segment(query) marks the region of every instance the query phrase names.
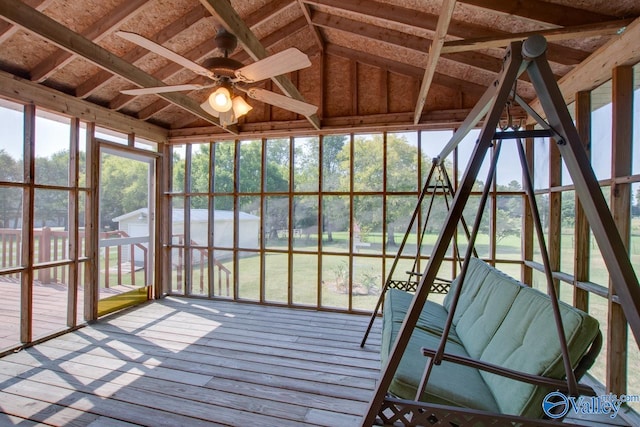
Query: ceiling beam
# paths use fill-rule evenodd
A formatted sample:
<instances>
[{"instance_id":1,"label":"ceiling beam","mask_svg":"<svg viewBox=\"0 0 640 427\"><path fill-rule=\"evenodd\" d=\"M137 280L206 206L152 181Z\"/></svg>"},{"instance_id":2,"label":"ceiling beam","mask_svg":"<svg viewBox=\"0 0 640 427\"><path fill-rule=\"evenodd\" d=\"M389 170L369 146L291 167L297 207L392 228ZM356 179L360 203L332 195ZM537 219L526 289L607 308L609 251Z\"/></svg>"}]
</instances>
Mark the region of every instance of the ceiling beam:
<instances>
[{"instance_id":1,"label":"ceiling beam","mask_svg":"<svg viewBox=\"0 0 640 427\"><path fill-rule=\"evenodd\" d=\"M152 38L157 44L162 44L175 36L190 26L202 19L210 16L206 9L202 5L198 5L155 34ZM102 70L78 86L74 92L77 97L85 98L108 83L115 76L107 70ZM140 46L136 46L121 58L130 63L133 63L150 53L148 50Z\"/></svg>"},{"instance_id":2,"label":"ceiling beam","mask_svg":"<svg viewBox=\"0 0 640 427\"><path fill-rule=\"evenodd\" d=\"M562 27L596 23L614 20L618 17L598 13L559 4L538 0L512 0L508 1L500 0L457 0L461 3L514 16L521 17L532 20L557 25Z\"/></svg>"},{"instance_id":3,"label":"ceiling beam","mask_svg":"<svg viewBox=\"0 0 640 427\"><path fill-rule=\"evenodd\" d=\"M414 124L418 124L422 113L435 72L440 55L441 50L446 38L450 22L452 18L456 0L443 0L440 11L439 18L434 38L429 48L427 63L419 92L414 115Z\"/></svg>"},{"instance_id":4,"label":"ceiling beam","mask_svg":"<svg viewBox=\"0 0 640 427\"><path fill-rule=\"evenodd\" d=\"M87 122L94 122L100 125L129 134L133 133L143 138L162 143L167 141L168 130L158 126L145 122L74 97L19 77L0 71L0 95L7 98L26 103L33 103L40 107L63 114L78 118Z\"/></svg>"},{"instance_id":5,"label":"ceiling beam","mask_svg":"<svg viewBox=\"0 0 640 427\"><path fill-rule=\"evenodd\" d=\"M559 80L558 84L566 104L574 102L576 93L582 91L590 91L612 78L612 70L616 67L624 65L633 65L640 62L640 25L640 18L636 18L621 35L613 38L598 49L581 64L577 66ZM529 104L536 111L544 117L540 102L538 98Z\"/></svg>"},{"instance_id":6,"label":"ceiling beam","mask_svg":"<svg viewBox=\"0 0 640 427\"><path fill-rule=\"evenodd\" d=\"M3 0L0 4L0 16L9 21L37 35L59 47L78 55L90 62L142 87L164 86L164 83L96 44L74 32L51 18L35 10L19 0ZM183 95L174 93L166 93L159 95L178 106L215 125L220 126L219 120L205 112L194 100ZM224 129L235 134L236 129L230 126Z\"/></svg>"},{"instance_id":7,"label":"ceiling beam","mask_svg":"<svg viewBox=\"0 0 640 427\"><path fill-rule=\"evenodd\" d=\"M445 42L442 52L447 53L492 48L500 48L508 46L511 42L524 40L533 35L543 35L548 41L552 41L599 36L607 36L619 34L633 21L633 18L611 21L595 24L589 24L545 30L515 33L504 36L459 40Z\"/></svg>"},{"instance_id":8,"label":"ceiling beam","mask_svg":"<svg viewBox=\"0 0 640 427\"><path fill-rule=\"evenodd\" d=\"M270 55L255 35L227 1L209 0L200 0L204 7L215 17L216 17L222 26L237 37L238 41L246 52L256 61L265 58ZM276 76L271 79L277 84L284 94L294 99L301 101L306 102L303 97L293 83L286 76ZM307 120L318 129L320 128L320 121L316 114L307 116Z\"/></svg>"},{"instance_id":9,"label":"ceiling beam","mask_svg":"<svg viewBox=\"0 0 640 427\"><path fill-rule=\"evenodd\" d=\"M115 9L107 15L102 17L95 23L83 31L81 35L94 42L98 42L110 34L115 29L124 22L142 10L145 6L150 3L145 0L129 0ZM32 81L41 82L45 80L58 70L63 67L74 59L75 55L68 51L61 49L57 49L30 70L30 76Z\"/></svg>"},{"instance_id":10,"label":"ceiling beam","mask_svg":"<svg viewBox=\"0 0 640 427\"><path fill-rule=\"evenodd\" d=\"M390 22L398 23L421 30L435 31L437 27L438 17L437 15L370 0L345 1L341 0L302 0L309 4L318 5L340 10L344 10ZM452 20L449 26L448 35L463 39L469 39L481 37L505 37L510 33L482 26L461 21ZM549 44L547 55L550 60L557 63L567 65L576 65L586 58L589 54L583 51L556 44Z\"/></svg>"}]
</instances>

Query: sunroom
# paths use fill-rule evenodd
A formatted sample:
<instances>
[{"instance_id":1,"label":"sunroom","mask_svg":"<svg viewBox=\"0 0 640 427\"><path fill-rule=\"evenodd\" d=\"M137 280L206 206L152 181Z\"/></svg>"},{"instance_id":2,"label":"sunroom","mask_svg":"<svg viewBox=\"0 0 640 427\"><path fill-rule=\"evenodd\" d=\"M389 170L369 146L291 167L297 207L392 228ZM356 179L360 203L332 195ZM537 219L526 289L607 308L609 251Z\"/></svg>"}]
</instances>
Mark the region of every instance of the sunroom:
<instances>
[{"instance_id":1,"label":"sunroom","mask_svg":"<svg viewBox=\"0 0 640 427\"><path fill-rule=\"evenodd\" d=\"M603 2L456 0L411 1L259 0L0 0L0 325L0 425L278 425L640 425L640 395L640 4L633 0Z\"/></svg>"}]
</instances>

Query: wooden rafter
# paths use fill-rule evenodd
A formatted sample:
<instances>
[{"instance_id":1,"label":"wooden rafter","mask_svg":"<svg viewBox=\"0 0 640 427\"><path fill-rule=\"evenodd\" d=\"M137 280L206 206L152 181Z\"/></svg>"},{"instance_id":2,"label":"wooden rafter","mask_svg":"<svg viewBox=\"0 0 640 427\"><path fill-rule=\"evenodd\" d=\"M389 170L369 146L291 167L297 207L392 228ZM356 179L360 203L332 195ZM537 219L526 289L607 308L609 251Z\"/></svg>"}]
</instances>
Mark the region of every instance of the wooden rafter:
<instances>
[{"instance_id":1,"label":"wooden rafter","mask_svg":"<svg viewBox=\"0 0 640 427\"><path fill-rule=\"evenodd\" d=\"M315 27L312 21L311 12L308 6L301 0L297 0L305 18L310 29L315 39L317 44L323 52L325 43L323 38L318 28Z\"/></svg>"},{"instance_id":2,"label":"wooden rafter","mask_svg":"<svg viewBox=\"0 0 640 427\"><path fill-rule=\"evenodd\" d=\"M575 100L575 94L581 91L589 91L600 85L611 78L611 70L615 67L621 65L631 65L640 61L640 26L640 18L636 18L621 35L612 39L597 50L586 60L561 78L558 84L567 105ZM539 113L543 112L540 103L537 99L530 106Z\"/></svg>"},{"instance_id":3,"label":"wooden rafter","mask_svg":"<svg viewBox=\"0 0 640 427\"><path fill-rule=\"evenodd\" d=\"M210 15L202 5L198 5L155 34L152 39L158 43L162 44L175 36L190 26ZM75 95L82 98L88 97L95 91L107 84L114 76L108 71L102 70L78 86L75 91ZM133 63L147 55L149 51L139 46L137 46L125 54L122 58L128 62Z\"/></svg>"},{"instance_id":4,"label":"wooden rafter","mask_svg":"<svg viewBox=\"0 0 640 427\"><path fill-rule=\"evenodd\" d=\"M438 20L437 15L375 1L362 0L356 1L332 0L303 0L309 4L324 6L334 9L343 10L389 22L398 23L421 30L436 31ZM452 20L449 26L448 35L459 38L468 39L483 37L504 37L510 33L461 21ZM567 65L576 65L589 56L587 52L555 44L549 44L547 55L550 60L557 63Z\"/></svg>"},{"instance_id":5,"label":"wooden rafter","mask_svg":"<svg viewBox=\"0 0 640 427\"><path fill-rule=\"evenodd\" d=\"M88 27L81 35L94 42L98 42L108 35L121 24L136 14L143 10L144 6L149 3L144 0L128 1L118 7L109 14L100 18L98 22ZM41 82L45 80L61 67L63 67L74 59L75 55L68 51L62 49L58 49L52 53L33 68L30 72L32 81Z\"/></svg>"},{"instance_id":6,"label":"wooden rafter","mask_svg":"<svg viewBox=\"0 0 640 427\"><path fill-rule=\"evenodd\" d=\"M142 87L164 86L164 83L87 39L65 27L61 24L18 0L4 0L0 5L0 16L12 23L21 27L58 46L82 57L92 63ZM159 95L178 106L213 124L220 126L219 120L205 112L200 107L194 100L183 95L174 93L166 93ZM232 133L236 133L236 128L230 126L224 129Z\"/></svg>"},{"instance_id":7,"label":"wooden rafter","mask_svg":"<svg viewBox=\"0 0 640 427\"><path fill-rule=\"evenodd\" d=\"M420 54L425 55L428 50L431 43L431 39L408 34L403 32L374 25L358 21L343 17L315 11L312 15L312 22L317 26L341 31L369 39L389 44L395 47L399 47L411 50ZM493 56L478 52L470 52L444 53L440 53L442 58L497 74L502 69L503 61ZM523 75L519 78L524 81L528 81L528 76Z\"/></svg>"},{"instance_id":8,"label":"wooden rafter","mask_svg":"<svg viewBox=\"0 0 640 427\"><path fill-rule=\"evenodd\" d=\"M492 48L499 48L507 46L510 42L525 40L530 36L536 34L544 36L548 41L555 41L576 38L582 38L596 36L604 36L620 34L634 19L623 19L595 24L588 24L576 26L545 30L515 33L503 36L451 41L446 42L442 50L443 53L460 52L472 50Z\"/></svg>"},{"instance_id":9,"label":"wooden rafter","mask_svg":"<svg viewBox=\"0 0 640 427\"><path fill-rule=\"evenodd\" d=\"M213 16L217 18L222 26L237 37L239 43L250 56L256 61L267 57L268 53L264 47L243 20L239 16L230 4L225 1L205 0L200 0L203 5ZM288 78L284 76L277 76L272 79L284 93L294 99L306 102L298 90ZM316 114L307 117L308 120L315 128L320 129L320 121Z\"/></svg>"},{"instance_id":10,"label":"wooden rafter","mask_svg":"<svg viewBox=\"0 0 640 427\"><path fill-rule=\"evenodd\" d=\"M616 19L616 17L573 7L539 0L512 0L508 1L500 0L459 0L459 2L481 8L521 17L536 21L548 23L561 26L566 26L581 25L591 23L597 23Z\"/></svg>"},{"instance_id":11,"label":"wooden rafter","mask_svg":"<svg viewBox=\"0 0 640 427\"><path fill-rule=\"evenodd\" d=\"M427 64L422 81L414 114L414 124L418 124L420 119L435 72L440 53L445 40L450 22L452 18L456 0L443 0L438 22L433 41L430 46Z\"/></svg>"}]
</instances>

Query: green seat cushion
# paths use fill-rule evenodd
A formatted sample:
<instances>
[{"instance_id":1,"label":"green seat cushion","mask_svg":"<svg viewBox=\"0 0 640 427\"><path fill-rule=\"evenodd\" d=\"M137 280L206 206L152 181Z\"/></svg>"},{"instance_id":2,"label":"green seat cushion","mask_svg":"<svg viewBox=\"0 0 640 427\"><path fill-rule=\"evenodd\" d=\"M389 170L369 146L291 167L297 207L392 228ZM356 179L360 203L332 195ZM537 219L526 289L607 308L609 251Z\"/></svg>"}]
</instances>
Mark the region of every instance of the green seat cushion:
<instances>
[{"instance_id":1,"label":"green seat cushion","mask_svg":"<svg viewBox=\"0 0 640 427\"><path fill-rule=\"evenodd\" d=\"M565 374L560 345L550 300L548 296L534 289L522 288L515 299L506 317L480 356L481 360L507 368L522 372L559 379L565 378ZM538 417L542 415L541 400L550 391L544 388L509 379L485 372L480 372L500 407L500 412L531 417ZM586 352L598 333L598 322L587 314L564 303L560 303L560 311L573 368Z\"/></svg>"},{"instance_id":2,"label":"green seat cushion","mask_svg":"<svg viewBox=\"0 0 640 427\"><path fill-rule=\"evenodd\" d=\"M475 369L446 362L438 366L434 366L425 391L420 400L441 404L473 408L497 412L499 408L490 390L477 370ZM404 353L399 366L389 388L389 392L401 398L414 400L422 374L427 362L427 357L422 355L421 348L425 347L433 349L437 348L440 340L438 336L421 329L415 329ZM449 341L447 341L446 352L468 357L467 353L462 345ZM390 327L391 346L401 326L401 323L394 322ZM382 359L385 364L388 358L386 354Z\"/></svg>"},{"instance_id":3,"label":"green seat cushion","mask_svg":"<svg viewBox=\"0 0 640 427\"><path fill-rule=\"evenodd\" d=\"M482 285L475 293L474 298L467 301L466 308L458 317L458 321L456 325L456 331L468 353L475 359L479 358L487 345L503 322L522 286L518 281L485 264L490 269L482 281ZM478 277L477 273L464 281L472 285L471 280Z\"/></svg>"},{"instance_id":4,"label":"green seat cushion","mask_svg":"<svg viewBox=\"0 0 640 427\"><path fill-rule=\"evenodd\" d=\"M416 324L416 328L428 331L437 336L441 336L447 319L448 313L443 306L432 301L427 300ZM390 321L395 322L403 322L413 298L413 294L394 289L389 289L385 297L384 314L384 322ZM461 342L454 328L451 328L448 339L460 344Z\"/></svg>"}]
</instances>

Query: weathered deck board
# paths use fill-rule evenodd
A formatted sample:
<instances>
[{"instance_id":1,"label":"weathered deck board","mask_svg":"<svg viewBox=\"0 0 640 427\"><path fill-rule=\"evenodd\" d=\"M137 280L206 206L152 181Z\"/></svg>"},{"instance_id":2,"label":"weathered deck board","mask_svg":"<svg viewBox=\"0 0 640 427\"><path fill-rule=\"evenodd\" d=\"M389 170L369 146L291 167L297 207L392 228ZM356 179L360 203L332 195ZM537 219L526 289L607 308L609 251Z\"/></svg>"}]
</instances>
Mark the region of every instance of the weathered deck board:
<instances>
[{"instance_id":1,"label":"weathered deck board","mask_svg":"<svg viewBox=\"0 0 640 427\"><path fill-rule=\"evenodd\" d=\"M289 309L227 302L174 298L167 298L107 318L97 323L0 359L0 411L3 416L40 422L44 425L123 425L271 425L275 426L320 425L357 425L370 397L379 373L379 325L365 349L358 346L368 318L362 316Z\"/></svg>"}]
</instances>

